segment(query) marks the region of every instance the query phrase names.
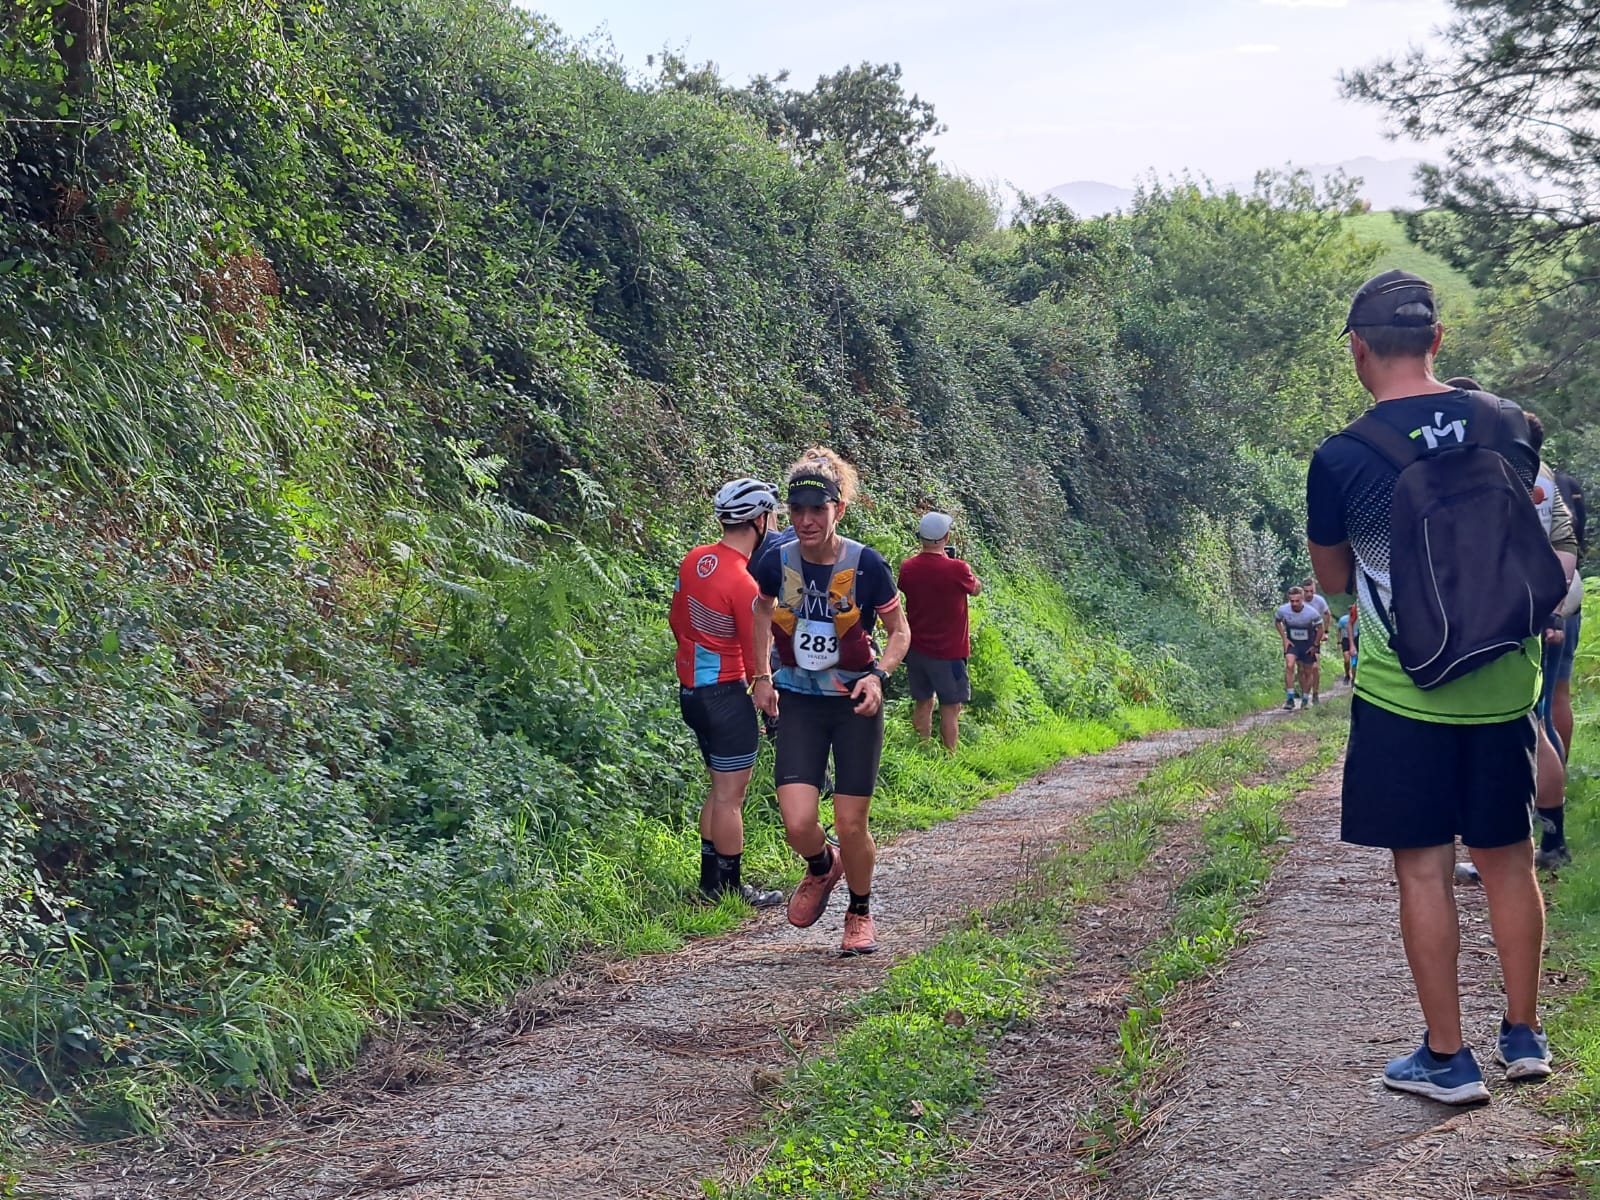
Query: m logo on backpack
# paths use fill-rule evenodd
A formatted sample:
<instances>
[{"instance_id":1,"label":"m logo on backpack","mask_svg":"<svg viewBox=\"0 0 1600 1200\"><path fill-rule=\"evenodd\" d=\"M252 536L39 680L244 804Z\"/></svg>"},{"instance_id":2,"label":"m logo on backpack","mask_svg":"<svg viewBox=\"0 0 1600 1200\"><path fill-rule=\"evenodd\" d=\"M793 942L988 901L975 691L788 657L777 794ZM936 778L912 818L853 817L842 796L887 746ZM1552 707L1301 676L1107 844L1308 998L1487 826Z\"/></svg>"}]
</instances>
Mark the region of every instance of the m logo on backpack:
<instances>
[{"instance_id":1,"label":"m logo on backpack","mask_svg":"<svg viewBox=\"0 0 1600 1200\"><path fill-rule=\"evenodd\" d=\"M1344 431L1382 456L1399 472L1390 513L1390 645L1403 669L1420 689L1433 689L1472 672L1541 634L1547 618L1567 593L1565 573L1549 543L1527 491L1506 459L1493 448L1502 419L1498 400L1484 393L1468 392L1472 410L1455 443L1444 442L1442 428L1426 439L1408 437L1369 412Z\"/></svg>"}]
</instances>

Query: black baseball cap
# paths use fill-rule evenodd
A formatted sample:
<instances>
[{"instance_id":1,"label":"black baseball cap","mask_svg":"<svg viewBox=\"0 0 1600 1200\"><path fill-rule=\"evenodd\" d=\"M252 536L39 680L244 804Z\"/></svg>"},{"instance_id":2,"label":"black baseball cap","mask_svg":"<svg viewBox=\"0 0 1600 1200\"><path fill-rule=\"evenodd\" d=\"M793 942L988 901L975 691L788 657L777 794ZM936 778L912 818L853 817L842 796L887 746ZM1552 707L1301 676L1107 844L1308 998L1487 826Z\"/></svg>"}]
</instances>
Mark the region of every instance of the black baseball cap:
<instances>
[{"instance_id":1,"label":"black baseball cap","mask_svg":"<svg viewBox=\"0 0 1600 1200\"><path fill-rule=\"evenodd\" d=\"M1355 293L1341 336L1363 327L1430 327L1438 322L1437 307L1432 286L1418 276L1401 270L1392 270L1371 278Z\"/></svg>"},{"instance_id":2,"label":"black baseball cap","mask_svg":"<svg viewBox=\"0 0 1600 1200\"><path fill-rule=\"evenodd\" d=\"M794 477L788 481L787 503L791 505L820 507L826 503L840 500L839 486L834 482L820 475L807 474Z\"/></svg>"}]
</instances>

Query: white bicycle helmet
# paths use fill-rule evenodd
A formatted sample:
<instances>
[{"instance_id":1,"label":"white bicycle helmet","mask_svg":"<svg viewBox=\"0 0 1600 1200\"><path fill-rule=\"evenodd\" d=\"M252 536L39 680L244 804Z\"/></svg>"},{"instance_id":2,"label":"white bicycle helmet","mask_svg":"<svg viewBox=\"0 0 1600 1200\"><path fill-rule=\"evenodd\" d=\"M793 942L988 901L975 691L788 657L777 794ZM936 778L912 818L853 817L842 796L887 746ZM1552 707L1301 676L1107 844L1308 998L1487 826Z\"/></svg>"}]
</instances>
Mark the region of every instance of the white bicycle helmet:
<instances>
[{"instance_id":1,"label":"white bicycle helmet","mask_svg":"<svg viewBox=\"0 0 1600 1200\"><path fill-rule=\"evenodd\" d=\"M714 497L713 508L717 518L723 525L735 525L754 520L763 514L775 512L779 504L776 486L753 478L746 477L733 480L721 487Z\"/></svg>"}]
</instances>

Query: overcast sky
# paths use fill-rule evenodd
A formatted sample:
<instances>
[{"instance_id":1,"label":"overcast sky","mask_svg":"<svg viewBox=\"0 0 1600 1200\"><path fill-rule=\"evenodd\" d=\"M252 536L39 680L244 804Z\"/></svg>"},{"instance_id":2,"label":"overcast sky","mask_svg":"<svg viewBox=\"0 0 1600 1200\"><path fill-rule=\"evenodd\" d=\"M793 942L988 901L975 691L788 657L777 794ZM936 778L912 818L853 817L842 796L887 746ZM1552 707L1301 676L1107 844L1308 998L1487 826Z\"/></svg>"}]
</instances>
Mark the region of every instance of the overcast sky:
<instances>
[{"instance_id":1,"label":"overcast sky","mask_svg":"<svg viewBox=\"0 0 1600 1200\"><path fill-rule=\"evenodd\" d=\"M802 87L849 62L900 62L907 87L931 101L949 130L938 141L939 160L952 168L1035 192L1078 179L1128 185L1152 168L1164 175L1189 168L1222 183L1249 179L1260 167L1333 163L1363 155L1390 158L1424 155L1424 149L1382 138L1378 110L1339 99L1335 75L1424 40L1447 19L1447 0L938 0L522 0L574 38L611 46L627 65L643 72L646 56L669 45L695 62L713 60L730 81L787 68Z\"/></svg>"}]
</instances>

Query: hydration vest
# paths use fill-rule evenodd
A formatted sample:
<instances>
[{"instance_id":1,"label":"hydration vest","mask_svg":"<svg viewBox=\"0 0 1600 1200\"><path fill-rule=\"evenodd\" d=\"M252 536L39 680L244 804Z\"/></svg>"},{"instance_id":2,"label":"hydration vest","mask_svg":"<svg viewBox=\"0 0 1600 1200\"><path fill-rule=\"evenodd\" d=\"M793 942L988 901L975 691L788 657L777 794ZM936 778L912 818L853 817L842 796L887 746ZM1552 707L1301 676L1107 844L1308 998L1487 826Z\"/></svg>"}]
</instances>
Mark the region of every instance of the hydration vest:
<instances>
[{"instance_id":1,"label":"hydration vest","mask_svg":"<svg viewBox=\"0 0 1600 1200\"><path fill-rule=\"evenodd\" d=\"M793 542L781 547L782 561L781 583L772 619L775 645L781 662L786 667L813 670L837 669L862 673L872 666L877 656L862 621L862 611L856 600L856 581L864 545L842 538L840 554L833 566L828 588L826 620L806 617L806 591L799 543Z\"/></svg>"}]
</instances>

